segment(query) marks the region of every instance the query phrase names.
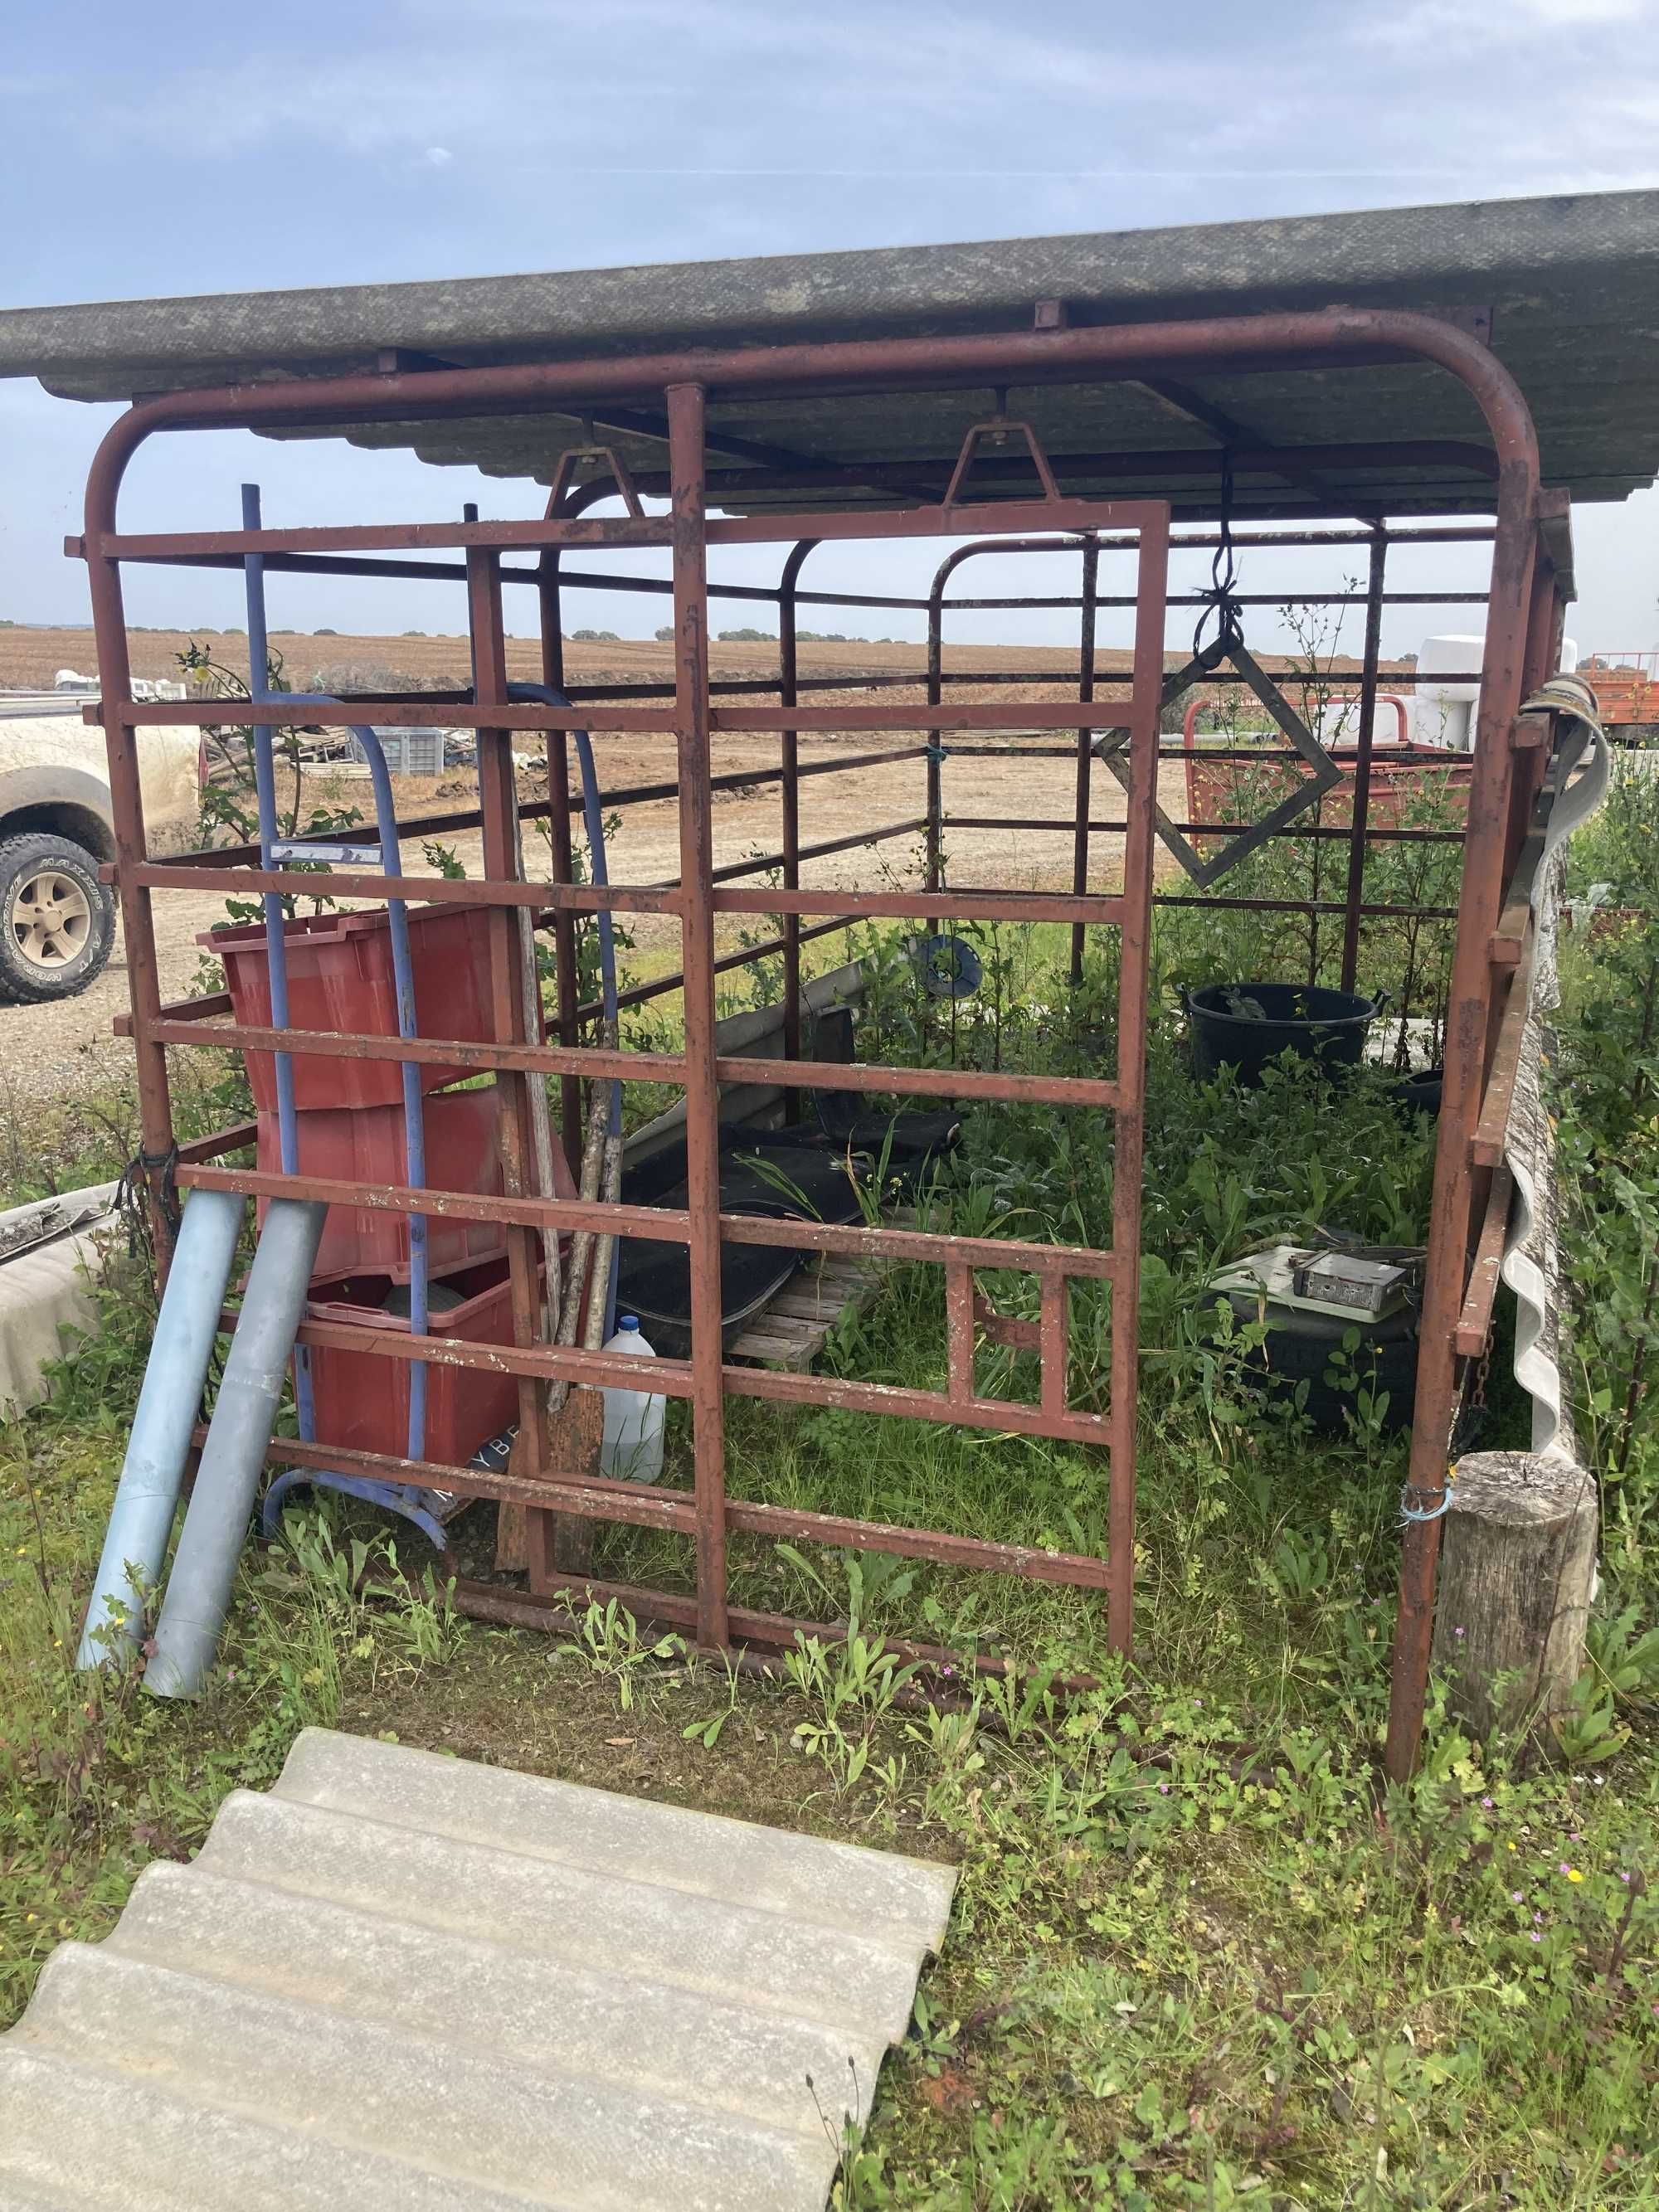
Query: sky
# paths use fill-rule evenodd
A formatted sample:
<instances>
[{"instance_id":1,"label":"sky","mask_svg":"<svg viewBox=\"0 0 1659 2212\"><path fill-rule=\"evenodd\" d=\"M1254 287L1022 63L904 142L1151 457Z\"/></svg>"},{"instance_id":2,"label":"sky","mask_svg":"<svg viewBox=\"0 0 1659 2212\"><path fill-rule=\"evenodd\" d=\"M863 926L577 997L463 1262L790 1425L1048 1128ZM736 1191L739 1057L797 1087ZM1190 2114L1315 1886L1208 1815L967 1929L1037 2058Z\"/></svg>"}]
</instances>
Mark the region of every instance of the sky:
<instances>
[{"instance_id":1,"label":"sky","mask_svg":"<svg viewBox=\"0 0 1659 2212\"><path fill-rule=\"evenodd\" d=\"M0 305L419 278L1131 228L1659 184L1659 0L1190 0L1176 12L1126 0L1041 0L1027 7L866 0L269 0L258 10L187 0L9 0L0 76ZM259 478L268 522L436 519L477 498L485 516L538 513L537 489L327 442L285 447L230 433L192 436L186 473L173 442L152 441L130 473L122 519L128 528L234 525L241 480ZM39 623L85 619L84 572L64 558L91 452L112 411L51 399L33 384L0 381L0 617ZM1568 624L1583 646L1648 646L1659 635L1659 492L1577 514L1580 602ZM459 629L459 589L272 580L272 625L380 631ZM130 620L188 627L238 620L234 580L155 570L130 572ZM825 548L809 578L823 587L916 590L938 548ZM1449 548L1399 558L1390 580L1404 589L1468 589L1482 581L1482 556ZM1340 587L1347 560L1275 555L1245 566L1243 589ZM664 615L651 599L570 594L565 621L645 635ZM982 564L975 591L1075 589L1074 568L1045 560ZM1067 635L1064 616L961 617L950 635L1044 643ZM1468 629L1475 609L1392 610L1384 649L1410 650L1427 631ZM920 636L921 617L823 615L811 625ZM770 580L771 549L723 568L731 580ZM715 626L757 619L752 608L715 609ZM1358 610L1340 641L1358 649Z\"/></svg>"}]
</instances>

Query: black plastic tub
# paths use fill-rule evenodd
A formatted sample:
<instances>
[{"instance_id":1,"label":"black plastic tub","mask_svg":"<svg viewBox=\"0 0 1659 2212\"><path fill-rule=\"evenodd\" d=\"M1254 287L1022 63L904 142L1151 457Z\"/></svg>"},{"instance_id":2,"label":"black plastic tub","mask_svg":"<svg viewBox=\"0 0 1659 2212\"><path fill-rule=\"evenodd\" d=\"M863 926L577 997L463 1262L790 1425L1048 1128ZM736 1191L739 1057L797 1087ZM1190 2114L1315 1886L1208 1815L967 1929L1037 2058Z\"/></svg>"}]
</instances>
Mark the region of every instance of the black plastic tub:
<instances>
[{"instance_id":1,"label":"black plastic tub","mask_svg":"<svg viewBox=\"0 0 1659 2212\"><path fill-rule=\"evenodd\" d=\"M689 1249L679 1243L625 1237L621 1241L617 1286L617 1311L636 1315L653 1349L665 1357L689 1357L691 1338ZM723 1240L720 1247L721 1341L727 1349L744 1327L787 1282L807 1255L795 1249ZM799 1218L790 1208L753 1204L742 1208L745 1213L778 1218Z\"/></svg>"},{"instance_id":2,"label":"black plastic tub","mask_svg":"<svg viewBox=\"0 0 1659 2212\"><path fill-rule=\"evenodd\" d=\"M1328 988L1262 982L1211 985L1188 994L1193 1069L1200 1080L1209 1080L1231 1066L1243 1085L1258 1084L1265 1066L1287 1051L1331 1068L1358 1065L1370 1024L1386 1002L1386 993L1373 1000Z\"/></svg>"},{"instance_id":3,"label":"black plastic tub","mask_svg":"<svg viewBox=\"0 0 1659 2212\"><path fill-rule=\"evenodd\" d=\"M1419 1113L1437 1117L1441 1111L1443 1084L1443 1066L1437 1066L1404 1078L1396 1085L1393 1095L1407 1118Z\"/></svg>"}]
</instances>

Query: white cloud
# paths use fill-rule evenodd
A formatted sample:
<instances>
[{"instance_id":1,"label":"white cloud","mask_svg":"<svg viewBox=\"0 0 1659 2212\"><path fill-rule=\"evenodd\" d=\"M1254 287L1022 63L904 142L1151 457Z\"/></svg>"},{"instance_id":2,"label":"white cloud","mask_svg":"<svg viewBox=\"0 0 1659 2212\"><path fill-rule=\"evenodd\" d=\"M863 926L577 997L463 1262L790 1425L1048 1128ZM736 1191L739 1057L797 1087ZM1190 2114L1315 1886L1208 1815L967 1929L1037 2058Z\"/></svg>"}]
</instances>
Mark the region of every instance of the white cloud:
<instances>
[{"instance_id":1,"label":"white cloud","mask_svg":"<svg viewBox=\"0 0 1659 2212\"><path fill-rule=\"evenodd\" d=\"M1425 69L1449 52L1483 52L1494 57L1518 46L1535 50L1541 41L1564 41L1571 33L1653 22L1653 0L1413 0L1396 13L1368 17L1358 33L1362 41L1374 46L1419 52Z\"/></svg>"},{"instance_id":2,"label":"white cloud","mask_svg":"<svg viewBox=\"0 0 1659 2212\"><path fill-rule=\"evenodd\" d=\"M428 165L433 167L441 169L451 166L455 159L450 149L439 145L429 145L424 150L423 159Z\"/></svg>"}]
</instances>

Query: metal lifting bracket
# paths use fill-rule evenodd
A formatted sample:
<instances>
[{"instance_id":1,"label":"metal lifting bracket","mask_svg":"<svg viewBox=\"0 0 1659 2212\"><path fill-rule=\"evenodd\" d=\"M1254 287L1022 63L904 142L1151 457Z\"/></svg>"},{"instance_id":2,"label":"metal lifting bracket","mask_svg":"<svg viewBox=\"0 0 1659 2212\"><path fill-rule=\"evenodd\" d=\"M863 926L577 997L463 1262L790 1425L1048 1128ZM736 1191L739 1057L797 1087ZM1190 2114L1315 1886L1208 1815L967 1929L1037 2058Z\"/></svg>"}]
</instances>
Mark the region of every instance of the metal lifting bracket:
<instances>
[{"instance_id":1,"label":"metal lifting bracket","mask_svg":"<svg viewBox=\"0 0 1659 2212\"><path fill-rule=\"evenodd\" d=\"M561 453L550 484L547 508L549 515L556 514L565 492L574 486L574 465L586 461L600 461L613 479L629 515L635 520L642 519L643 511L631 474L615 447L592 440L592 422L583 422L585 442L568 447Z\"/></svg>"},{"instance_id":2,"label":"metal lifting bracket","mask_svg":"<svg viewBox=\"0 0 1659 2212\"><path fill-rule=\"evenodd\" d=\"M1006 406L1006 387L1000 387L995 393L995 410L992 417L970 426L963 440L942 506L948 509L957 504L983 440L1001 447L1016 433L1024 439L1047 501L1058 503L1061 499L1049 463L1032 425L1025 420L1008 417Z\"/></svg>"}]
</instances>

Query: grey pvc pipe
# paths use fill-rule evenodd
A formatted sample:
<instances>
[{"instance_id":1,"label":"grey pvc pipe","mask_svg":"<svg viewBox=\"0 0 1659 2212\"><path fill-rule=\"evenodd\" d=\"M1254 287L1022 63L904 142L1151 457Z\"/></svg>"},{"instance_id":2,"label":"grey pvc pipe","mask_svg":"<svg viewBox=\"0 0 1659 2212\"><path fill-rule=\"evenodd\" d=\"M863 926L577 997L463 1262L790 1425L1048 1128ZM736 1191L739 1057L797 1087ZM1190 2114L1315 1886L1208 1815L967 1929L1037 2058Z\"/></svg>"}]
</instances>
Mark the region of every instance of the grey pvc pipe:
<instances>
[{"instance_id":1,"label":"grey pvc pipe","mask_svg":"<svg viewBox=\"0 0 1659 2212\"><path fill-rule=\"evenodd\" d=\"M151 1656L143 1678L145 1689L167 1698L198 1695L214 1662L240 1556L246 1534L327 1211L321 1202L279 1199L272 1200L258 1243L170 1576Z\"/></svg>"},{"instance_id":2,"label":"grey pvc pipe","mask_svg":"<svg viewBox=\"0 0 1659 2212\"><path fill-rule=\"evenodd\" d=\"M200 1190L186 1200L78 1652L77 1665L84 1670L135 1656L148 1593L155 1589L165 1559L190 1443L245 1210L246 1200L232 1193Z\"/></svg>"}]
</instances>

